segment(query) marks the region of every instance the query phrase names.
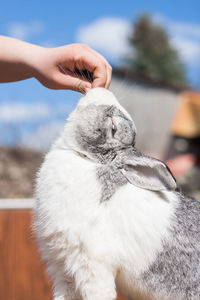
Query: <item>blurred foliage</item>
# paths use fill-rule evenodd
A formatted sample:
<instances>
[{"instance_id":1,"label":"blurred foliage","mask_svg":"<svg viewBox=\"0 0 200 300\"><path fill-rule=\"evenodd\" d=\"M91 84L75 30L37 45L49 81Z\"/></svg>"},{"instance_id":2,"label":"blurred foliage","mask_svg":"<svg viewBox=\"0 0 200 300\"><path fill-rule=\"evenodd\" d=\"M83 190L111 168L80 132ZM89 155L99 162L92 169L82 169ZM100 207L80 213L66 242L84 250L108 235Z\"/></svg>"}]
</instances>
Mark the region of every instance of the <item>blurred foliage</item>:
<instances>
[{"instance_id":1,"label":"blurred foliage","mask_svg":"<svg viewBox=\"0 0 200 300\"><path fill-rule=\"evenodd\" d=\"M127 66L132 69L141 73L155 80L181 85L186 85L185 71L182 63L177 52L170 44L168 35L166 31L159 25L155 24L147 14L144 14L138 18L134 24L133 30L131 35L129 38L130 45L133 47L133 53L132 57L127 57L126 62Z\"/></svg>"}]
</instances>

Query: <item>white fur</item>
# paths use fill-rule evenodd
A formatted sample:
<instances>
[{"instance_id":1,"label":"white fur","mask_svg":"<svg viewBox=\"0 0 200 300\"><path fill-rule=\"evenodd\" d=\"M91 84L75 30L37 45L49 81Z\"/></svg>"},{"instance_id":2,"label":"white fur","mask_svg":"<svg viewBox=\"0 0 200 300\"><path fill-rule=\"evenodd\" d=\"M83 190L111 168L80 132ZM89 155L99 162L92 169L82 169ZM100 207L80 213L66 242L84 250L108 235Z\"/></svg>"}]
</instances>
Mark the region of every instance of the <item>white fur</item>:
<instances>
[{"instance_id":1,"label":"white fur","mask_svg":"<svg viewBox=\"0 0 200 300\"><path fill-rule=\"evenodd\" d=\"M138 278L154 260L158 251L162 249L161 239L167 237L169 224L176 200L172 193L165 191L168 201L162 201L156 193L138 188L130 184L120 187L110 200L100 204L101 192L101 187L96 178L96 171L97 163L79 155L72 136L73 128L73 120L66 125L65 132L55 144L47 155L38 176L36 193L37 197L37 204L35 210L35 227L43 257L48 265L48 270L54 282L54 300L114 300L116 296L116 285L123 293L131 298L141 289ZM103 102L119 106L118 102L111 93L101 89L94 89L80 100L79 105Z\"/></svg>"}]
</instances>

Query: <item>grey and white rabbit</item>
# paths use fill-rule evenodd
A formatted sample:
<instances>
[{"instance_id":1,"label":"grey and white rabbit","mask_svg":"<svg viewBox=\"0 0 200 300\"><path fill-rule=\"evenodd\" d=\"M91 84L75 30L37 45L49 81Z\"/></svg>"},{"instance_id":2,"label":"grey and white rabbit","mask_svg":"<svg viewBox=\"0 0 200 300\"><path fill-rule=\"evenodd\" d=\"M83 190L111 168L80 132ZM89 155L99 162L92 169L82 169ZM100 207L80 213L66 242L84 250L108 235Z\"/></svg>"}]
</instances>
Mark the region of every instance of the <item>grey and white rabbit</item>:
<instances>
[{"instance_id":1,"label":"grey and white rabbit","mask_svg":"<svg viewBox=\"0 0 200 300\"><path fill-rule=\"evenodd\" d=\"M163 162L144 155L135 148L136 129L133 121L111 92L102 88L95 88L81 98L75 110L70 116L63 132L46 156L43 164L38 174L36 189L35 228L43 258L47 263L49 273L53 281L54 295L54 300L114 300L116 296L116 289L130 299L139 300L200 300L200 203L181 194L176 191L176 183L171 173Z\"/></svg>"}]
</instances>

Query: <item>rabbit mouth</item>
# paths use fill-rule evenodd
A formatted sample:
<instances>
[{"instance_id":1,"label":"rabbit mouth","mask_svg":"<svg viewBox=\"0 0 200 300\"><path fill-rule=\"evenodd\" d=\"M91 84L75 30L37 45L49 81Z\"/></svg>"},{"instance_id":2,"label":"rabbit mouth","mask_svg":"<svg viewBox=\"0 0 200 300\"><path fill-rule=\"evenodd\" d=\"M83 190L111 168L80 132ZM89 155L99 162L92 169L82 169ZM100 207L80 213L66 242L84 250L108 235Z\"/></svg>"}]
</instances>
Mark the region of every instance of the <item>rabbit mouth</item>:
<instances>
[{"instance_id":1,"label":"rabbit mouth","mask_svg":"<svg viewBox=\"0 0 200 300\"><path fill-rule=\"evenodd\" d=\"M95 163L99 162L93 158L92 158L88 156L84 153L77 151L74 152L80 157L86 160L88 160L94 163Z\"/></svg>"},{"instance_id":2,"label":"rabbit mouth","mask_svg":"<svg viewBox=\"0 0 200 300\"><path fill-rule=\"evenodd\" d=\"M105 153L96 153L95 156L91 156L84 153L76 150L77 151L75 151L78 156L82 158L90 161L94 163L99 163L103 164L110 163L115 160L116 156L117 156L117 152L109 150L104 152Z\"/></svg>"},{"instance_id":3,"label":"rabbit mouth","mask_svg":"<svg viewBox=\"0 0 200 300\"><path fill-rule=\"evenodd\" d=\"M119 163L120 159L123 155L121 154L126 154L127 151L130 151L135 153L137 152L135 147L132 145L127 146L122 148L121 147L116 149L109 149L102 151L102 149L97 149L100 151L97 151L91 155L87 153L77 150L75 150L75 153L80 157L83 159L87 160L96 164L104 164L102 165L109 164L115 162Z\"/></svg>"},{"instance_id":4,"label":"rabbit mouth","mask_svg":"<svg viewBox=\"0 0 200 300\"><path fill-rule=\"evenodd\" d=\"M84 158L88 158L87 155L83 154L84 153L78 152L76 150L76 152L80 157Z\"/></svg>"}]
</instances>

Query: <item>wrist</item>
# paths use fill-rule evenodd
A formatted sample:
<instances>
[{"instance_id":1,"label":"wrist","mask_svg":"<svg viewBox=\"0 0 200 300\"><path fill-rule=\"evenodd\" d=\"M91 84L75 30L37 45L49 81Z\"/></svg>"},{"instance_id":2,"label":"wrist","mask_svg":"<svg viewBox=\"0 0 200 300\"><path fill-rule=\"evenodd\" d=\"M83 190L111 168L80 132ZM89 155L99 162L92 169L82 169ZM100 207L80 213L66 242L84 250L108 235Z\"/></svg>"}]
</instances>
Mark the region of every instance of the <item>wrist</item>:
<instances>
[{"instance_id":1,"label":"wrist","mask_svg":"<svg viewBox=\"0 0 200 300\"><path fill-rule=\"evenodd\" d=\"M4 36L0 36L0 82L4 82L17 81L33 77L35 77L35 72L37 61L39 57L39 53L45 48L22 41L12 38Z\"/></svg>"},{"instance_id":2,"label":"wrist","mask_svg":"<svg viewBox=\"0 0 200 300\"><path fill-rule=\"evenodd\" d=\"M24 68L26 68L27 75L30 77L28 78L32 77L37 78L40 71L39 71L43 62L46 52L47 49L43 47L36 45L28 43L27 42L25 46L24 44L23 50L21 54L21 61L24 66Z\"/></svg>"}]
</instances>

